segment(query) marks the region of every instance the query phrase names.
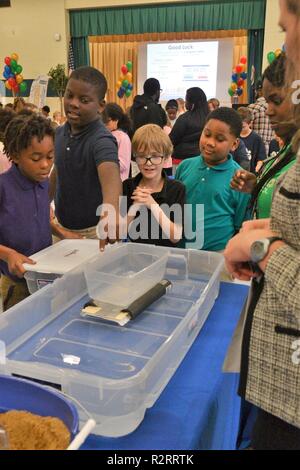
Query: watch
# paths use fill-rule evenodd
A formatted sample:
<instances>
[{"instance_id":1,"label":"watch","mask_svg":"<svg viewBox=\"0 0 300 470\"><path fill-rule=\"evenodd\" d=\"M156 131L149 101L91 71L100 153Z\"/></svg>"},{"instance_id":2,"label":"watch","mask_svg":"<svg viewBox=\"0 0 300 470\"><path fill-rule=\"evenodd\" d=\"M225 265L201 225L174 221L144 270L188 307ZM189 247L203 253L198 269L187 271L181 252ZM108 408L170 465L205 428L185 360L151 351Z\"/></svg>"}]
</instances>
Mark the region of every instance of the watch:
<instances>
[{"instance_id":1,"label":"watch","mask_svg":"<svg viewBox=\"0 0 300 470\"><path fill-rule=\"evenodd\" d=\"M257 263L258 263L263 260L268 253L270 247L273 242L278 241L282 241L282 238L277 236L272 236L274 237L269 237L257 240L258 241L253 242L250 248L250 258L252 262Z\"/></svg>"}]
</instances>

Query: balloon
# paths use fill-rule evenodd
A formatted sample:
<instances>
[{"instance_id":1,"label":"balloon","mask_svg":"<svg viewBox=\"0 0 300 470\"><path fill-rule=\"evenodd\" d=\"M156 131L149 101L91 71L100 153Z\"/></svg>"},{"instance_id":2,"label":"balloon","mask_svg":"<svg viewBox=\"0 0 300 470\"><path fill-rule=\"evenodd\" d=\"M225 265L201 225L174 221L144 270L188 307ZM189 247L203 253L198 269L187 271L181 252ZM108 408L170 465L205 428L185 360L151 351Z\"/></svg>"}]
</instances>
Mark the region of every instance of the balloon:
<instances>
[{"instance_id":1,"label":"balloon","mask_svg":"<svg viewBox=\"0 0 300 470\"><path fill-rule=\"evenodd\" d=\"M13 91L16 93L18 93L20 89L18 84L17 84L13 87Z\"/></svg>"},{"instance_id":2,"label":"balloon","mask_svg":"<svg viewBox=\"0 0 300 470\"><path fill-rule=\"evenodd\" d=\"M238 87L239 87L243 86L244 82L245 81L241 78L239 78L237 82Z\"/></svg>"},{"instance_id":3,"label":"balloon","mask_svg":"<svg viewBox=\"0 0 300 470\"><path fill-rule=\"evenodd\" d=\"M132 70L132 62L130 61L129 60L126 64L126 66L129 72Z\"/></svg>"},{"instance_id":4,"label":"balloon","mask_svg":"<svg viewBox=\"0 0 300 470\"><path fill-rule=\"evenodd\" d=\"M247 73L246 72L242 72L241 75L240 75L243 80L246 80L247 78Z\"/></svg>"},{"instance_id":5,"label":"balloon","mask_svg":"<svg viewBox=\"0 0 300 470\"><path fill-rule=\"evenodd\" d=\"M233 96L234 94L234 92L231 87L230 89L229 87L228 92L230 96Z\"/></svg>"},{"instance_id":6,"label":"balloon","mask_svg":"<svg viewBox=\"0 0 300 470\"><path fill-rule=\"evenodd\" d=\"M238 80L238 74L237 73L233 73L232 76L232 82L236 83Z\"/></svg>"},{"instance_id":7,"label":"balloon","mask_svg":"<svg viewBox=\"0 0 300 470\"><path fill-rule=\"evenodd\" d=\"M241 96L243 93L243 88L239 87L240 88L237 88L236 92L238 96Z\"/></svg>"},{"instance_id":8,"label":"balloon","mask_svg":"<svg viewBox=\"0 0 300 470\"><path fill-rule=\"evenodd\" d=\"M236 83L232 83L231 86L232 91L235 92L236 91L238 87Z\"/></svg>"},{"instance_id":9,"label":"balloon","mask_svg":"<svg viewBox=\"0 0 300 470\"><path fill-rule=\"evenodd\" d=\"M133 90L133 85L131 84L129 84L127 88L127 89L132 90Z\"/></svg>"},{"instance_id":10,"label":"balloon","mask_svg":"<svg viewBox=\"0 0 300 470\"><path fill-rule=\"evenodd\" d=\"M13 53L12 55L11 53L11 59L16 61L17 62L19 58L18 54L17 53Z\"/></svg>"},{"instance_id":11,"label":"balloon","mask_svg":"<svg viewBox=\"0 0 300 470\"><path fill-rule=\"evenodd\" d=\"M11 58L7 56L6 56L4 60L5 64L9 66L11 62Z\"/></svg>"},{"instance_id":12,"label":"balloon","mask_svg":"<svg viewBox=\"0 0 300 470\"><path fill-rule=\"evenodd\" d=\"M239 64L235 67L236 73L240 74L238 73L241 73L243 70L243 66L242 64Z\"/></svg>"},{"instance_id":13,"label":"balloon","mask_svg":"<svg viewBox=\"0 0 300 470\"><path fill-rule=\"evenodd\" d=\"M8 79L5 83L6 88L9 90L11 90L11 86L8 81Z\"/></svg>"},{"instance_id":14,"label":"balloon","mask_svg":"<svg viewBox=\"0 0 300 470\"><path fill-rule=\"evenodd\" d=\"M27 87L27 86L26 82L22 82L21 84L20 82L19 89L20 87L20 92L24 93L26 91Z\"/></svg>"},{"instance_id":15,"label":"balloon","mask_svg":"<svg viewBox=\"0 0 300 470\"><path fill-rule=\"evenodd\" d=\"M10 78L10 74L8 73L4 70L3 73L3 77L6 79Z\"/></svg>"},{"instance_id":16,"label":"balloon","mask_svg":"<svg viewBox=\"0 0 300 470\"><path fill-rule=\"evenodd\" d=\"M23 82L23 76L21 74L17 74L19 75L16 75L15 79L18 85L19 84Z\"/></svg>"},{"instance_id":17,"label":"balloon","mask_svg":"<svg viewBox=\"0 0 300 470\"><path fill-rule=\"evenodd\" d=\"M284 43L282 46L282 52L286 52L286 48Z\"/></svg>"},{"instance_id":18,"label":"balloon","mask_svg":"<svg viewBox=\"0 0 300 470\"><path fill-rule=\"evenodd\" d=\"M128 72L125 77L128 81L129 82L131 82L132 78L132 74L129 72Z\"/></svg>"},{"instance_id":19,"label":"balloon","mask_svg":"<svg viewBox=\"0 0 300 470\"><path fill-rule=\"evenodd\" d=\"M126 89L129 83L128 80L124 79L126 80L123 80L122 85L125 89Z\"/></svg>"},{"instance_id":20,"label":"balloon","mask_svg":"<svg viewBox=\"0 0 300 470\"><path fill-rule=\"evenodd\" d=\"M128 70L127 66L124 64L123 66L122 64L121 71L125 76L127 74Z\"/></svg>"},{"instance_id":21,"label":"balloon","mask_svg":"<svg viewBox=\"0 0 300 470\"><path fill-rule=\"evenodd\" d=\"M15 72L16 72L17 65L18 65L16 61L12 59L11 62L10 66L12 71Z\"/></svg>"},{"instance_id":22,"label":"balloon","mask_svg":"<svg viewBox=\"0 0 300 470\"><path fill-rule=\"evenodd\" d=\"M10 77L8 80L8 82L13 89L15 85L16 87L16 82L14 78Z\"/></svg>"},{"instance_id":23,"label":"balloon","mask_svg":"<svg viewBox=\"0 0 300 470\"><path fill-rule=\"evenodd\" d=\"M122 81L120 80L118 80L117 85L118 89L121 87L122 83Z\"/></svg>"},{"instance_id":24,"label":"balloon","mask_svg":"<svg viewBox=\"0 0 300 470\"><path fill-rule=\"evenodd\" d=\"M241 65L242 64L246 64L247 62L247 57L246 56L242 56L240 60Z\"/></svg>"},{"instance_id":25,"label":"balloon","mask_svg":"<svg viewBox=\"0 0 300 470\"><path fill-rule=\"evenodd\" d=\"M10 66L6 65L5 64L4 71L9 75L11 72L11 70Z\"/></svg>"},{"instance_id":26,"label":"balloon","mask_svg":"<svg viewBox=\"0 0 300 470\"><path fill-rule=\"evenodd\" d=\"M16 68L16 72L17 74L21 74L23 70L23 67L22 66L18 64Z\"/></svg>"},{"instance_id":27,"label":"balloon","mask_svg":"<svg viewBox=\"0 0 300 470\"><path fill-rule=\"evenodd\" d=\"M125 93L126 89L124 86L121 86L120 88L120 92L121 90L123 94Z\"/></svg>"},{"instance_id":28,"label":"balloon","mask_svg":"<svg viewBox=\"0 0 300 470\"><path fill-rule=\"evenodd\" d=\"M275 50L275 56L278 57L282 52L282 50L278 48L278 49Z\"/></svg>"},{"instance_id":29,"label":"balloon","mask_svg":"<svg viewBox=\"0 0 300 470\"><path fill-rule=\"evenodd\" d=\"M274 51L273 53L272 51L267 54L267 59L269 63L270 64L274 61L276 57Z\"/></svg>"},{"instance_id":30,"label":"balloon","mask_svg":"<svg viewBox=\"0 0 300 470\"><path fill-rule=\"evenodd\" d=\"M125 93L126 97L130 97L131 93L131 90L127 89Z\"/></svg>"},{"instance_id":31,"label":"balloon","mask_svg":"<svg viewBox=\"0 0 300 470\"><path fill-rule=\"evenodd\" d=\"M120 88L117 94L119 98L123 98L124 94L124 90L121 88Z\"/></svg>"}]
</instances>

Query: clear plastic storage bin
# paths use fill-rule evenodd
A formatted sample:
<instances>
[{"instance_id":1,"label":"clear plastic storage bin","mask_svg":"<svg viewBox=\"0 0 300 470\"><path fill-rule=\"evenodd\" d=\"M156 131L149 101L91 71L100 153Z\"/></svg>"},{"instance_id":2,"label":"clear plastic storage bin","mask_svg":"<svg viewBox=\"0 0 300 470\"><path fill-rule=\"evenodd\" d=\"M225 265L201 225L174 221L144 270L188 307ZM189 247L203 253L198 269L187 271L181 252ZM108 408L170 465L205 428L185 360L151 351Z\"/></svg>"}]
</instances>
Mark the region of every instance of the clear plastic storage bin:
<instances>
[{"instance_id":1,"label":"clear plastic storage bin","mask_svg":"<svg viewBox=\"0 0 300 470\"><path fill-rule=\"evenodd\" d=\"M25 269L27 270L24 276L27 282L28 289L31 294L48 284L53 282L58 277L60 277L67 272L80 265L84 262L93 257L99 252L99 240L89 240L85 239L81 240L75 239L69 239L67 240L63 240L29 257L37 263L34 265L28 264L24 264Z\"/></svg>"},{"instance_id":2,"label":"clear plastic storage bin","mask_svg":"<svg viewBox=\"0 0 300 470\"><path fill-rule=\"evenodd\" d=\"M142 273L156 265L156 257L161 260L167 257L163 277L172 281L172 289L123 327L106 321L81 316L81 309L89 298L85 274L89 262L67 273L61 278L23 301L0 316L0 339L6 343L6 364L2 366L5 374L15 374L59 385L62 391L78 400L92 415L97 422L96 433L105 436L121 436L132 432L142 421L147 408L152 406L174 373L201 329L219 292L219 275L223 265L222 254L201 251L174 249L133 244L121 249L122 257L118 258L116 252L119 248L113 248L103 254L102 270L106 265L107 271L99 271L99 280L105 280L111 269L116 276L116 271L108 266L120 266L121 272L124 266L131 266L129 259L123 259L123 253L134 255L133 269ZM141 256L142 264L137 253L152 256L153 263L144 265L145 257ZM132 291L136 283L135 274L132 274Z\"/></svg>"},{"instance_id":3,"label":"clear plastic storage bin","mask_svg":"<svg viewBox=\"0 0 300 470\"><path fill-rule=\"evenodd\" d=\"M152 245L148 245L128 243L124 243L113 250L111 250L109 256L99 255L85 264L84 270L89 294L92 299L124 307L129 305L163 278L168 257L168 250L161 253Z\"/></svg>"}]
</instances>

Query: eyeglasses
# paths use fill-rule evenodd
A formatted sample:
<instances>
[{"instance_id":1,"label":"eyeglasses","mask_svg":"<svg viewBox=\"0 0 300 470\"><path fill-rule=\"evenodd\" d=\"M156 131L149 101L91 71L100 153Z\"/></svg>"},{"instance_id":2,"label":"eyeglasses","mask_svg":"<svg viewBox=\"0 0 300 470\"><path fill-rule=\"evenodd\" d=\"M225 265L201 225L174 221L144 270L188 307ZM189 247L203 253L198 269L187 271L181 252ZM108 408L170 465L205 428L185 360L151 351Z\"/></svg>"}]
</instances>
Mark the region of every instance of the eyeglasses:
<instances>
[{"instance_id":1,"label":"eyeglasses","mask_svg":"<svg viewBox=\"0 0 300 470\"><path fill-rule=\"evenodd\" d=\"M158 165L162 163L164 156L162 155L155 155L143 156L135 155L136 164L137 163L143 165L147 164L149 160L150 162L150 163L154 165Z\"/></svg>"}]
</instances>

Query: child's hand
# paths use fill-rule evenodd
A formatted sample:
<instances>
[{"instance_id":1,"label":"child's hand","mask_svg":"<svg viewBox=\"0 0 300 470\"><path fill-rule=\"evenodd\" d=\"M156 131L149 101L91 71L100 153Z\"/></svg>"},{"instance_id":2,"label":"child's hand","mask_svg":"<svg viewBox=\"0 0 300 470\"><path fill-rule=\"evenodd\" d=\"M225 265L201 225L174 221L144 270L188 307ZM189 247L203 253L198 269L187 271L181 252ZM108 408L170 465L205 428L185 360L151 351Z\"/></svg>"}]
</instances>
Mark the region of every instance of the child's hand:
<instances>
[{"instance_id":1,"label":"child's hand","mask_svg":"<svg viewBox=\"0 0 300 470\"><path fill-rule=\"evenodd\" d=\"M133 200L135 204L139 204L144 205L148 208L150 209L152 204L157 204L153 198L151 194L152 190L148 188L145 188L137 187L134 191L132 195L132 200Z\"/></svg>"},{"instance_id":2,"label":"child's hand","mask_svg":"<svg viewBox=\"0 0 300 470\"><path fill-rule=\"evenodd\" d=\"M256 177L254 174L245 170L237 170L233 176L230 185L231 188L237 191L245 193L252 193L255 187L257 182Z\"/></svg>"},{"instance_id":3,"label":"child's hand","mask_svg":"<svg viewBox=\"0 0 300 470\"><path fill-rule=\"evenodd\" d=\"M60 227L60 234L62 239L84 239L85 237L80 234L81 233L70 231L71 230L61 229Z\"/></svg>"},{"instance_id":4,"label":"child's hand","mask_svg":"<svg viewBox=\"0 0 300 470\"><path fill-rule=\"evenodd\" d=\"M17 252L13 250L11 250L11 252L7 255L6 260L9 270L10 273L18 277L22 278L24 274L26 271L23 265L23 263L34 264L36 264L36 262L22 254Z\"/></svg>"}]
</instances>

